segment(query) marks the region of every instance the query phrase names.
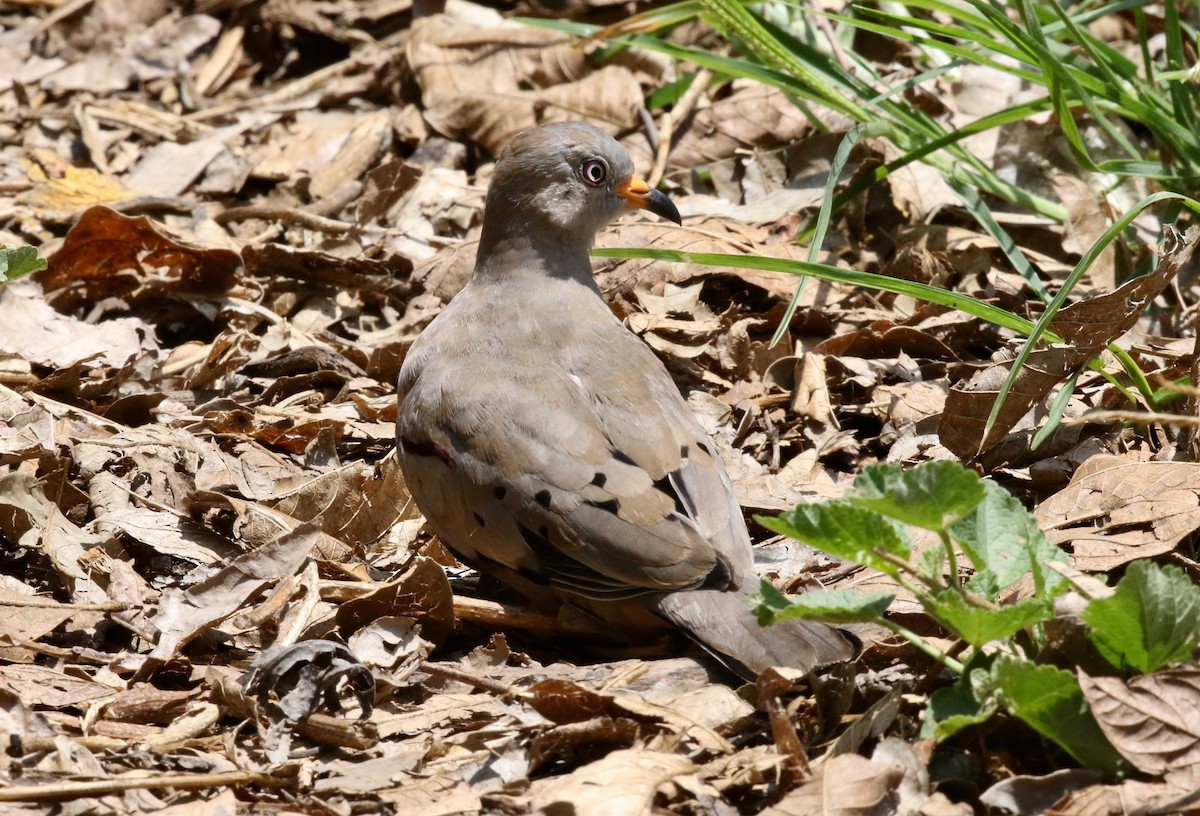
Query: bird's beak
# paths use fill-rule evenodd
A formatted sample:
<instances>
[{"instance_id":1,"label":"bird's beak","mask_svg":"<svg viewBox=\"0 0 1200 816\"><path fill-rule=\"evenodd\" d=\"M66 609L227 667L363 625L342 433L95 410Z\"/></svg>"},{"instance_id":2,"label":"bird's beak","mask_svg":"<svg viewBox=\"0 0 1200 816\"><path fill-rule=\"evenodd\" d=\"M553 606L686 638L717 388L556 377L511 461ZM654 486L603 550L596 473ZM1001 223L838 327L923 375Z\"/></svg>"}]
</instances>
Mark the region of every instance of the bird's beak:
<instances>
[{"instance_id":1,"label":"bird's beak","mask_svg":"<svg viewBox=\"0 0 1200 816\"><path fill-rule=\"evenodd\" d=\"M679 211L667 195L655 188L651 188L643 179L637 176L632 176L617 189L616 193L627 201L629 205L635 208L645 209L650 212L670 220L681 225L681 217Z\"/></svg>"}]
</instances>

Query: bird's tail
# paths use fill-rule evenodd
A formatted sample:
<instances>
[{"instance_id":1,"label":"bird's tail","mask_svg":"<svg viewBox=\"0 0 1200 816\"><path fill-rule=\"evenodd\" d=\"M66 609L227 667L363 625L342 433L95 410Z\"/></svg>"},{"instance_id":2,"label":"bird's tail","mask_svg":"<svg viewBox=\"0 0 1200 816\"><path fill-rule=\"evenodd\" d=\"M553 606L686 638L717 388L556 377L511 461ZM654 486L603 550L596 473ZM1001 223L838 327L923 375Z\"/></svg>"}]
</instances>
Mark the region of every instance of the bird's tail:
<instances>
[{"instance_id":1,"label":"bird's tail","mask_svg":"<svg viewBox=\"0 0 1200 816\"><path fill-rule=\"evenodd\" d=\"M842 633L827 624L798 619L790 619L765 627L760 626L749 610L747 591L709 590L702 589L665 594L656 599L653 607L660 615L673 623L740 675L752 679L762 670L770 666L782 666L806 671L852 658L856 650Z\"/></svg>"}]
</instances>

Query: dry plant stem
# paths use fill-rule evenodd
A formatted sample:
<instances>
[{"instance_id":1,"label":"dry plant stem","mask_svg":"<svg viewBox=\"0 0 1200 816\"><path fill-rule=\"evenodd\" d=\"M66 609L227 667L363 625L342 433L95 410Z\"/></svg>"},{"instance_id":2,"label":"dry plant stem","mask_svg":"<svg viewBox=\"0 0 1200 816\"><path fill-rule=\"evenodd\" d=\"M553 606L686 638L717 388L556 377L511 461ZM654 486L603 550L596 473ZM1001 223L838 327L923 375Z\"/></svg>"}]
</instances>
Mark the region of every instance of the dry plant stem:
<instances>
[{"instance_id":1,"label":"dry plant stem","mask_svg":"<svg viewBox=\"0 0 1200 816\"><path fill-rule=\"evenodd\" d=\"M186 117L189 123L222 118L252 108L267 109L272 105L288 101L325 85L334 79L364 65L358 54L353 54L346 59L300 78L276 90L251 99L239 99L195 112Z\"/></svg>"},{"instance_id":2,"label":"dry plant stem","mask_svg":"<svg viewBox=\"0 0 1200 816\"><path fill-rule=\"evenodd\" d=\"M214 219L219 224L256 219L261 220L277 220L295 224L316 231L334 234L350 231L354 225L345 222L301 210L290 208L279 208L256 206L242 206L228 209L216 215Z\"/></svg>"},{"instance_id":3,"label":"dry plant stem","mask_svg":"<svg viewBox=\"0 0 1200 816\"><path fill-rule=\"evenodd\" d=\"M51 599L34 597L30 598L0 598L0 607L40 608L49 609L64 609L81 612L87 611L100 612L118 612L127 611L132 608L128 604L112 601L101 603L60 603Z\"/></svg>"},{"instance_id":4,"label":"dry plant stem","mask_svg":"<svg viewBox=\"0 0 1200 816\"><path fill-rule=\"evenodd\" d=\"M514 629L543 633L560 633L599 636L606 636L607 630L584 625L564 622L553 616L495 602L456 595L454 599L455 619L482 625L491 628Z\"/></svg>"},{"instance_id":5,"label":"dry plant stem","mask_svg":"<svg viewBox=\"0 0 1200 816\"><path fill-rule=\"evenodd\" d=\"M818 14L815 18L815 23L818 29L824 33L828 41L830 48L842 69L849 73L854 74L855 66L846 55L828 18Z\"/></svg>"},{"instance_id":6,"label":"dry plant stem","mask_svg":"<svg viewBox=\"0 0 1200 816\"><path fill-rule=\"evenodd\" d=\"M964 672L965 668L963 664L949 655L938 650L918 635L904 627L889 620L881 618L877 622L906 640L919 650L939 663L960 675Z\"/></svg>"},{"instance_id":7,"label":"dry plant stem","mask_svg":"<svg viewBox=\"0 0 1200 816\"><path fill-rule=\"evenodd\" d=\"M1191 462L1200 462L1200 435L1194 425L1187 430L1187 443L1184 449L1184 457ZM1194 345L1193 358L1190 370L1190 379L1193 390L1200 384L1200 334L1198 334ZM1200 418L1200 396L1194 391L1187 398L1185 410L1194 423Z\"/></svg>"},{"instance_id":8,"label":"dry plant stem","mask_svg":"<svg viewBox=\"0 0 1200 816\"><path fill-rule=\"evenodd\" d=\"M35 33L42 34L60 22L91 5L94 0L71 0L59 6L35 27Z\"/></svg>"},{"instance_id":9,"label":"dry plant stem","mask_svg":"<svg viewBox=\"0 0 1200 816\"><path fill-rule=\"evenodd\" d=\"M697 72L692 83L670 111L664 113L659 124L659 137L654 164L648 178L648 184L654 188L663 179L676 127L690 115L700 99L707 90L713 75L709 69L702 69Z\"/></svg>"},{"instance_id":10,"label":"dry plant stem","mask_svg":"<svg viewBox=\"0 0 1200 816\"><path fill-rule=\"evenodd\" d=\"M163 774L152 776L79 782L61 782L42 785L29 785L11 786L0 788L0 802L35 801L46 801L104 796L132 790L173 788L180 789L196 789L222 787L238 787L250 784L275 788L291 786L296 782L294 777L281 777L253 771L234 771L233 772L202 774Z\"/></svg>"},{"instance_id":11,"label":"dry plant stem","mask_svg":"<svg viewBox=\"0 0 1200 816\"><path fill-rule=\"evenodd\" d=\"M455 668L432 662L424 661L420 665L420 669L430 675L444 679L457 681L508 700L517 698L519 692L508 685L490 679L471 674Z\"/></svg>"}]
</instances>

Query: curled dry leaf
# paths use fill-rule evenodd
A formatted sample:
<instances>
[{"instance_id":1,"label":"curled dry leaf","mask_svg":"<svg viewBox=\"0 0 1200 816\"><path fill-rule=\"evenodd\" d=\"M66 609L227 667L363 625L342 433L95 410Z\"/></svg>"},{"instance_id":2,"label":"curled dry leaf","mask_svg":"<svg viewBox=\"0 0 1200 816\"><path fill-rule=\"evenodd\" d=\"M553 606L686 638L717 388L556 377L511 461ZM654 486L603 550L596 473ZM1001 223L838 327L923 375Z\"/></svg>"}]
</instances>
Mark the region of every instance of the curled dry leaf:
<instances>
[{"instance_id":1,"label":"curled dry leaf","mask_svg":"<svg viewBox=\"0 0 1200 816\"><path fill-rule=\"evenodd\" d=\"M390 616L411 617L421 622L422 636L436 644L441 644L454 628L453 595L445 571L436 561L425 556L417 556L412 559L404 573L394 580L378 586L366 594L343 603L338 608L335 619L340 630L349 633L359 630L371 621Z\"/></svg>"},{"instance_id":2,"label":"curled dry leaf","mask_svg":"<svg viewBox=\"0 0 1200 816\"><path fill-rule=\"evenodd\" d=\"M82 320L55 311L46 304L36 286L23 280L0 288L0 314L4 314L4 320L0 320L0 348L38 365L66 368L88 360L92 365L123 366L135 357L158 349L153 330L142 320L130 317L105 320L103 324L86 323Z\"/></svg>"},{"instance_id":3,"label":"curled dry leaf","mask_svg":"<svg viewBox=\"0 0 1200 816\"><path fill-rule=\"evenodd\" d=\"M131 297L139 294L210 295L224 292L232 285L241 267L241 260L237 253L224 249L204 249L185 245L163 234L146 217L130 218L106 207L96 206L88 209L68 233L61 248L49 258L47 269L34 275L43 286L48 301L63 311L84 302L97 302L106 297Z\"/></svg>"},{"instance_id":4,"label":"curled dry leaf","mask_svg":"<svg viewBox=\"0 0 1200 816\"><path fill-rule=\"evenodd\" d=\"M985 438L984 433L987 419L1011 364L1000 363L976 374L970 382L953 386L948 397L939 430L943 444L956 455L971 458L996 445L1025 414L1057 385L1135 325L1144 310L1175 276L1179 269L1190 260L1200 239L1200 227L1192 227L1175 248L1165 254L1156 270L1128 282L1112 292L1079 301L1061 310L1049 326L1050 330L1064 338L1065 345L1035 351L1030 355L1007 396L995 424Z\"/></svg>"},{"instance_id":5,"label":"curled dry leaf","mask_svg":"<svg viewBox=\"0 0 1200 816\"><path fill-rule=\"evenodd\" d=\"M1068 487L1044 501L1033 513L1052 544L1069 547L1075 567L1090 572L1105 572L1139 558L1147 558L1173 551L1183 539L1200 527L1200 464L1180 462L1138 462L1115 456L1097 456L1088 460L1076 473Z\"/></svg>"},{"instance_id":6,"label":"curled dry leaf","mask_svg":"<svg viewBox=\"0 0 1200 816\"><path fill-rule=\"evenodd\" d=\"M345 645L327 640L309 640L294 644L272 648L260 653L240 681L247 694L254 694L267 720L266 728L259 722L268 757L275 762L285 761L290 750L294 724L324 708L337 713L342 710L341 696L348 693L358 702L360 719L370 716L374 703L374 676Z\"/></svg>"},{"instance_id":7,"label":"curled dry leaf","mask_svg":"<svg viewBox=\"0 0 1200 816\"><path fill-rule=\"evenodd\" d=\"M254 694L262 706L275 718L280 717L294 721L301 720L324 707L335 712L343 710L339 695L348 691L360 705L360 718L370 716L374 703L373 694L374 682L372 672L344 645L330 640L308 640L294 644L270 648L258 654L240 681L247 694Z\"/></svg>"},{"instance_id":8,"label":"curled dry leaf","mask_svg":"<svg viewBox=\"0 0 1200 816\"><path fill-rule=\"evenodd\" d=\"M349 649L366 665L371 667L379 674L378 678L394 686L400 686L412 675L433 650L433 645L420 636L421 627L414 617L386 616L376 620L354 633L348 640Z\"/></svg>"},{"instance_id":9,"label":"curled dry leaf","mask_svg":"<svg viewBox=\"0 0 1200 816\"><path fill-rule=\"evenodd\" d=\"M1160 671L1126 680L1116 677L1093 677L1080 673L1080 685L1094 715L1106 737L1121 754L1142 772L1156 776L1169 774L1196 776L1200 771L1200 670L1193 666Z\"/></svg>"}]
</instances>

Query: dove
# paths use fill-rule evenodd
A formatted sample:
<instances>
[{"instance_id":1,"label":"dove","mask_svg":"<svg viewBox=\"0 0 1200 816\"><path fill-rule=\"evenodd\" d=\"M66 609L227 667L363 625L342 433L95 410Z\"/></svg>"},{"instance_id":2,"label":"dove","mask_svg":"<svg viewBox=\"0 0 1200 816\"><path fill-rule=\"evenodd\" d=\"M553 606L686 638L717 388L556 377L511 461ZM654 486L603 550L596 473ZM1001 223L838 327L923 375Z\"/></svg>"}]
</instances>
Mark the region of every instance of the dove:
<instances>
[{"instance_id":1,"label":"dove","mask_svg":"<svg viewBox=\"0 0 1200 816\"><path fill-rule=\"evenodd\" d=\"M589 254L597 233L621 213L642 209L680 224L682 219L669 197L634 174L632 159L617 141L589 123L569 122L537 126L516 135L497 160L489 186L474 271L468 283L418 336L407 353L398 380L397 450L408 488L430 529L465 563L506 583L535 605L567 602L605 623L617 637L632 641L678 629L748 679L770 665L807 670L850 659L854 650L840 631L821 623L796 619L761 628L748 609L749 592L757 587L751 541L735 493L711 438L706 434L658 357L609 310L594 279Z\"/></svg>"}]
</instances>

